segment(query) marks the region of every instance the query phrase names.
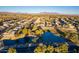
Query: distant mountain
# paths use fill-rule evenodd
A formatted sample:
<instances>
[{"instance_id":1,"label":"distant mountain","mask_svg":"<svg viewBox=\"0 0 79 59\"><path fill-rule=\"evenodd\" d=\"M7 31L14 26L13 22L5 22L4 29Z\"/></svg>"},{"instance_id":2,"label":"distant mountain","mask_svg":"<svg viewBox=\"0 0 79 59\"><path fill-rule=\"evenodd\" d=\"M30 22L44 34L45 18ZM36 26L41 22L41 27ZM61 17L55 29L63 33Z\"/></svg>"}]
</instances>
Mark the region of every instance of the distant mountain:
<instances>
[{"instance_id":1,"label":"distant mountain","mask_svg":"<svg viewBox=\"0 0 79 59\"><path fill-rule=\"evenodd\" d=\"M0 12L0 14L27 14L29 13L25 13L17 12Z\"/></svg>"},{"instance_id":2,"label":"distant mountain","mask_svg":"<svg viewBox=\"0 0 79 59\"><path fill-rule=\"evenodd\" d=\"M0 12L0 14L15 14L17 13L11 12Z\"/></svg>"},{"instance_id":3,"label":"distant mountain","mask_svg":"<svg viewBox=\"0 0 79 59\"><path fill-rule=\"evenodd\" d=\"M23 15L24 13L24 15L28 14L39 15L44 15L42 14L47 15L45 14L54 15L60 15L73 16L79 16L78 14L65 14L53 12L45 12L33 13L28 13L16 12L0 12L0 14L5 15L7 14L12 15L19 14Z\"/></svg>"},{"instance_id":4,"label":"distant mountain","mask_svg":"<svg viewBox=\"0 0 79 59\"><path fill-rule=\"evenodd\" d=\"M60 13L52 12L41 12L38 14L58 14Z\"/></svg>"},{"instance_id":5,"label":"distant mountain","mask_svg":"<svg viewBox=\"0 0 79 59\"><path fill-rule=\"evenodd\" d=\"M71 16L79 16L79 14L65 14L53 12L41 12L38 14L45 14L56 15L60 15Z\"/></svg>"}]
</instances>

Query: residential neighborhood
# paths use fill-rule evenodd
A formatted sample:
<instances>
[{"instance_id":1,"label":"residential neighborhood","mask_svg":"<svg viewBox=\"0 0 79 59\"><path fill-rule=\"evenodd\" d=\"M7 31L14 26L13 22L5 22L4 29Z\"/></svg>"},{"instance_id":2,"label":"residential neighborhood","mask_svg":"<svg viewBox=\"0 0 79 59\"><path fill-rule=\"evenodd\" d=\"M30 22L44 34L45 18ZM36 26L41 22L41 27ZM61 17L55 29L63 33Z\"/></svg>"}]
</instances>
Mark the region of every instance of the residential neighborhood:
<instances>
[{"instance_id":1,"label":"residential neighborhood","mask_svg":"<svg viewBox=\"0 0 79 59\"><path fill-rule=\"evenodd\" d=\"M51 48L51 49L56 49L55 52L57 52L57 49L54 47L50 45L53 44L53 45L62 45L63 46L62 44L66 44L67 43L67 45L70 45L70 41L73 44L78 47L79 46L79 16L76 16L75 15L73 16L73 15L61 15L61 14L59 15L57 14L57 15L54 15L54 14L48 14L47 13L46 14L45 13L40 15L40 14L18 14L18 13L7 13L6 16L4 16L5 14L4 12L3 15L1 13L0 16L1 18L0 18L0 47L2 47L0 50L1 50L3 47L5 48L4 46L5 46L4 41L6 41L6 40L12 40L12 41L16 41L17 42L17 40L23 39L27 41L27 40L30 40L31 37L31 41L28 41L24 46L30 46L30 47L33 46L36 47L38 45L38 47L35 50L33 50L33 52L40 52L39 49L40 49L40 44L42 43L42 47L44 47L46 49L46 47L44 47L44 46L47 46L45 44L49 45L47 49ZM46 35L45 33L47 32L53 33L51 35L49 34L49 35L47 34L47 38L49 36L53 37L53 36L51 36L53 34L58 37L65 38L63 40L59 38L60 40L57 39L57 38L53 38L50 40L50 37L48 39L46 38L46 40L43 41L43 38L41 39L42 36L45 34ZM56 43L52 43L54 40L62 41L66 43L62 43L62 44L56 42ZM68 52L68 46L67 46L67 51L64 52ZM76 48L76 51L79 52L79 50L77 50L78 48ZM46 51L44 50L44 51L41 51L41 52L46 52L47 50ZM54 52L54 50L51 50L51 52ZM63 40L67 40L67 42L64 41ZM16 15L15 17L14 15ZM46 41L47 39L48 41ZM53 40L52 42L51 40ZM75 49L74 47L73 49ZM28 38L28 37L30 37ZM46 37L46 36L45 36ZM27 37L27 38L26 38ZM25 39L24 39L25 38ZM49 40L48 39L49 39ZM42 40L42 41L41 41ZM24 41L25 42L25 41ZM69 42L69 43L68 42ZM28 44L27 43L28 43ZM20 44L19 44L20 45ZM26 44L27 44L27 45ZM44 45L44 46L43 45ZM17 46L16 46L17 47ZM12 49L13 50L13 49ZM8 51L8 50L7 50ZM9 51L10 52L10 51ZM73 51L72 52L73 52Z\"/></svg>"}]
</instances>

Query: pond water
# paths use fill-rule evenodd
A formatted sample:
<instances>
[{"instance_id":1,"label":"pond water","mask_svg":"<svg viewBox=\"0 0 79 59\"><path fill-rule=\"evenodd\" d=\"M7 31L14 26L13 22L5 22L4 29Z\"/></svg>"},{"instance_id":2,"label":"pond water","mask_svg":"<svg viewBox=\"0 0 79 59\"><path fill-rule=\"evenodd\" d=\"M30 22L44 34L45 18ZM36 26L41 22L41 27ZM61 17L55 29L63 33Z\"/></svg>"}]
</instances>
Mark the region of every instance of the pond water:
<instances>
[{"instance_id":1,"label":"pond water","mask_svg":"<svg viewBox=\"0 0 79 59\"><path fill-rule=\"evenodd\" d=\"M31 44L33 45L29 47L28 44L26 47L26 43L29 43L27 44L32 43L32 39L34 38L30 37L27 37L26 35L26 37L18 39L19 40L3 40L4 45L9 47L6 49L2 49L4 50L0 52L7 52L8 48L11 47L15 48L18 53L32 53L36 47L36 45ZM74 44L66 39L62 37L57 36L54 34L50 32L44 32L46 33L42 34L42 36L38 38L37 43L41 42L42 43L49 45L49 44L58 43L65 43L65 42L69 44L69 52L74 52L74 48L79 49L79 47ZM21 44L23 45L20 45ZM18 46L15 46L16 45Z\"/></svg>"},{"instance_id":2,"label":"pond water","mask_svg":"<svg viewBox=\"0 0 79 59\"><path fill-rule=\"evenodd\" d=\"M54 34L50 32L46 32L41 36L44 41L48 41L55 42L62 43L66 42L65 38L64 38L57 36Z\"/></svg>"}]
</instances>

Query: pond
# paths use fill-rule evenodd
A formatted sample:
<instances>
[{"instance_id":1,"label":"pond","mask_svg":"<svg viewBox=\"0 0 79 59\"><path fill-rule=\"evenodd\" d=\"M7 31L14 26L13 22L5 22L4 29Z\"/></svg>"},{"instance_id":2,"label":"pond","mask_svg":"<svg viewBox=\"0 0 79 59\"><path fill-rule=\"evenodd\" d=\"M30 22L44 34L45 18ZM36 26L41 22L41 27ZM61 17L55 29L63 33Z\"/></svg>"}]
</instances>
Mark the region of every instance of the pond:
<instances>
[{"instance_id":1,"label":"pond","mask_svg":"<svg viewBox=\"0 0 79 59\"><path fill-rule=\"evenodd\" d=\"M49 45L54 44L52 45L56 46L56 44L63 43L68 43L69 47L68 45L69 48L68 49L70 53L75 52L74 49L75 49L79 50L79 47L74 44L70 41L62 37L57 36L54 34L48 31L49 32L45 32L45 33L40 36L42 37L39 37L37 41L35 41L37 42L33 44L32 39L34 38L30 37L27 37L26 35L26 37L15 40L3 40L4 46L4 50L3 48L1 52L7 52L8 49L9 48L13 47L14 48L15 48L17 53L33 53L34 50L37 46L37 44L42 43L47 44L45 45ZM29 46L30 42L32 44L33 45ZM26 44L27 42L27 46ZM7 46L8 48L6 48Z\"/></svg>"}]
</instances>

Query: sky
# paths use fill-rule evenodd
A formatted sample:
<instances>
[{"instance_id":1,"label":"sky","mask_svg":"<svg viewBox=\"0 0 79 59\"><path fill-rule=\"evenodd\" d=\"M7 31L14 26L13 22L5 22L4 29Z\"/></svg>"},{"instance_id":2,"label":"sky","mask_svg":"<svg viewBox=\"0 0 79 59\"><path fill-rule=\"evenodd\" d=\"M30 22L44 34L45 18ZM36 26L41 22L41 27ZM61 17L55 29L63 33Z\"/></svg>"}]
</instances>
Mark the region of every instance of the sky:
<instances>
[{"instance_id":1,"label":"sky","mask_svg":"<svg viewBox=\"0 0 79 59\"><path fill-rule=\"evenodd\" d=\"M47 12L52 12L64 14L79 14L79 6L0 6L0 12L14 12L27 13L34 13Z\"/></svg>"}]
</instances>

